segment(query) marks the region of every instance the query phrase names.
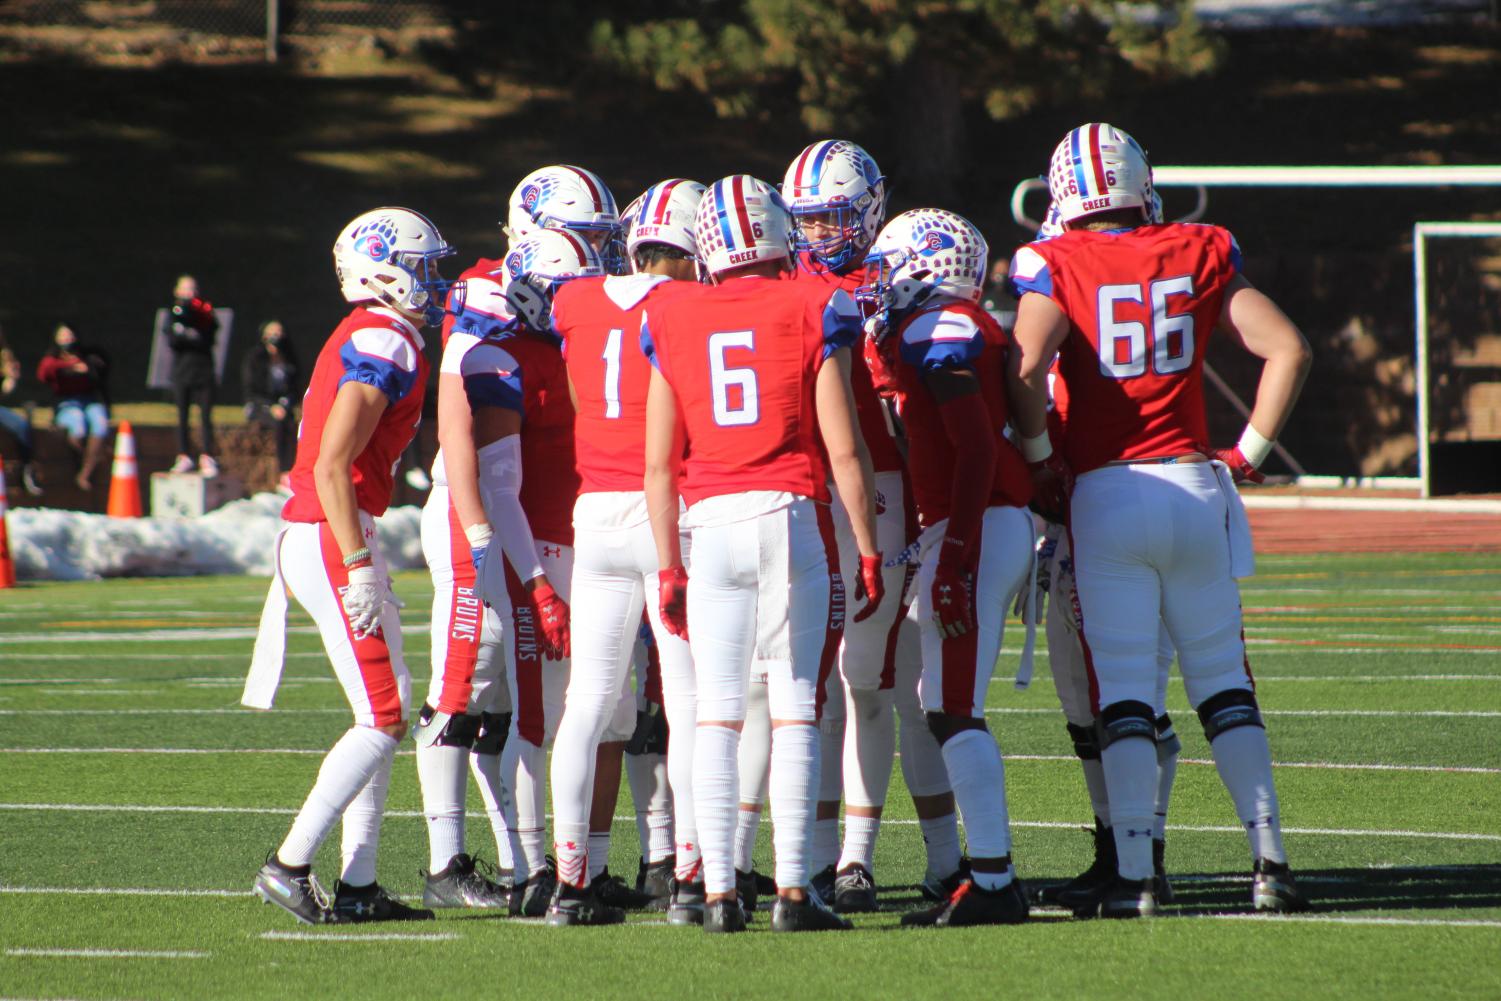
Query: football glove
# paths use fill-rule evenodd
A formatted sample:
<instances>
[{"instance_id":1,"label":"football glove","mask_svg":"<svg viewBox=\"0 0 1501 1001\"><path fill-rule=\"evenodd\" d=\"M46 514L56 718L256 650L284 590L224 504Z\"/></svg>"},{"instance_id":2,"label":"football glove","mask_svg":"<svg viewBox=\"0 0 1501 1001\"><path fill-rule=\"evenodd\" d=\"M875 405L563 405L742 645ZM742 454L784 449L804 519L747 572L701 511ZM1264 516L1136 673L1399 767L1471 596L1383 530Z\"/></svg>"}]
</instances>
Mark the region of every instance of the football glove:
<instances>
[{"instance_id":1,"label":"football glove","mask_svg":"<svg viewBox=\"0 0 1501 1001\"><path fill-rule=\"evenodd\" d=\"M341 603L355 640L363 639L380 631L380 615L388 593L387 580L381 577L373 566L362 566L348 571L348 584L341 597Z\"/></svg>"},{"instance_id":2,"label":"football glove","mask_svg":"<svg viewBox=\"0 0 1501 1001\"><path fill-rule=\"evenodd\" d=\"M539 628L542 634L547 655L553 659L563 659L571 654L569 623L569 607L547 581L538 584L531 592L531 599L537 612Z\"/></svg>"},{"instance_id":3,"label":"football glove","mask_svg":"<svg viewBox=\"0 0 1501 1001\"><path fill-rule=\"evenodd\" d=\"M943 638L960 637L975 627L972 594L972 576L963 559L965 547L961 540L946 537L941 544L930 595L933 608L933 617Z\"/></svg>"},{"instance_id":4,"label":"football glove","mask_svg":"<svg viewBox=\"0 0 1501 1001\"><path fill-rule=\"evenodd\" d=\"M658 571L659 589L659 608L662 621L669 632L685 641L689 640L686 606L686 594L688 582L688 573L682 565Z\"/></svg>"},{"instance_id":5,"label":"football glove","mask_svg":"<svg viewBox=\"0 0 1501 1001\"><path fill-rule=\"evenodd\" d=\"M877 552L874 556L859 556L859 577L855 585L855 600L867 602L853 618L856 623L864 621L874 613L884 597L884 582L882 572L884 561L881 553Z\"/></svg>"},{"instance_id":6,"label":"football glove","mask_svg":"<svg viewBox=\"0 0 1501 1001\"><path fill-rule=\"evenodd\" d=\"M1073 485L1073 473L1059 453L1053 452L1047 458L1037 462L1029 462L1028 467L1031 472L1033 487L1032 508L1046 520L1061 524L1065 523L1068 501Z\"/></svg>"},{"instance_id":7,"label":"football glove","mask_svg":"<svg viewBox=\"0 0 1501 1001\"><path fill-rule=\"evenodd\" d=\"M1250 482L1258 484L1265 482L1265 477L1245 456L1238 445L1227 448L1211 450L1211 458L1222 462L1228 467L1235 483Z\"/></svg>"}]
</instances>

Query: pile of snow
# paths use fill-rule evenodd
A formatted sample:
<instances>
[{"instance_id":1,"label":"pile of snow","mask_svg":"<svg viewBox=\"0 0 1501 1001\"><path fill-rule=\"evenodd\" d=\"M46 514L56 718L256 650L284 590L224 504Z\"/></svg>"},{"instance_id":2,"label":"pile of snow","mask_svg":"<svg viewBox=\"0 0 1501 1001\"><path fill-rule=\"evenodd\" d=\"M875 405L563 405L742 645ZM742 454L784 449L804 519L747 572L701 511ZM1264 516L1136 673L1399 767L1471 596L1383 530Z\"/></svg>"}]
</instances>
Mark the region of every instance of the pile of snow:
<instances>
[{"instance_id":1,"label":"pile of snow","mask_svg":"<svg viewBox=\"0 0 1501 1001\"><path fill-rule=\"evenodd\" d=\"M123 519L72 511L43 508L10 510L8 518L11 553L20 579L82 580L118 576L166 576L239 573L269 576L272 541L283 523L280 516L286 495L265 493L229 504L194 520ZM380 544L393 570L424 566L420 543L420 509L413 506L392 508L377 521Z\"/></svg>"}]
</instances>

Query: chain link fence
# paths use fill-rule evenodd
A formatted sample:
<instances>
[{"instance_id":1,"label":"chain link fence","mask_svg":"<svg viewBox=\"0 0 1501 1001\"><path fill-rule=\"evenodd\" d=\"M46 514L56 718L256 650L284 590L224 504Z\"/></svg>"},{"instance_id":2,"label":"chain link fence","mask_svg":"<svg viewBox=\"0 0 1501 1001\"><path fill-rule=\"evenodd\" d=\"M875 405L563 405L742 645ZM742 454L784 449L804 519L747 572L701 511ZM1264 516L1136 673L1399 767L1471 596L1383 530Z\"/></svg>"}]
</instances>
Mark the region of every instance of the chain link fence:
<instances>
[{"instance_id":1,"label":"chain link fence","mask_svg":"<svg viewBox=\"0 0 1501 1001\"><path fill-rule=\"evenodd\" d=\"M56 55L125 63L171 60L207 63L274 59L280 54L311 48L340 37L376 35L397 49L410 48L419 40L443 36L453 31L447 5L437 0L6 0L0 4L0 55L15 57Z\"/></svg>"}]
</instances>

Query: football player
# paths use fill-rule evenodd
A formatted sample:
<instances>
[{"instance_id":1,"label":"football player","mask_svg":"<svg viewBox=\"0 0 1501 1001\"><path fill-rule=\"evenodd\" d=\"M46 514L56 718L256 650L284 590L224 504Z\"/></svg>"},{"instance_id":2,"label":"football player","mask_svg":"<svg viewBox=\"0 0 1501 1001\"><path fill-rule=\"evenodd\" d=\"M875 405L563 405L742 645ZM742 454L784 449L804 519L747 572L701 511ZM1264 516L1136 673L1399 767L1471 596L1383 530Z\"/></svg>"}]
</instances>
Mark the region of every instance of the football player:
<instances>
[{"instance_id":1,"label":"football player","mask_svg":"<svg viewBox=\"0 0 1501 1001\"><path fill-rule=\"evenodd\" d=\"M307 923L433 918L433 911L415 909L393 898L376 881L376 853L393 757L406 731L411 679L402 656L401 627L374 521L390 505L394 464L412 438L420 418L428 371L420 328L441 315L442 282L436 262L453 253L430 220L405 208L379 208L358 216L342 229L332 251L341 293L355 307L322 347L309 382L284 518L289 524L277 535L273 557L275 573L265 606L243 702L269 709L284 659L287 590L315 621L333 667L355 714L355 723L331 749L286 838L256 874L254 892ZM331 903L311 873L311 862L325 837L342 818L342 869Z\"/></svg>"},{"instance_id":2,"label":"football player","mask_svg":"<svg viewBox=\"0 0 1501 1001\"><path fill-rule=\"evenodd\" d=\"M511 245L541 230L564 230L583 237L596 250L609 274L622 274L626 270L616 201L608 187L591 171L573 165L559 164L540 168L527 175L517 184L508 200L508 211L503 230Z\"/></svg>"},{"instance_id":3,"label":"football player","mask_svg":"<svg viewBox=\"0 0 1501 1001\"><path fill-rule=\"evenodd\" d=\"M905 615L904 586L909 563L883 568L886 591L894 596L876 615L860 623L847 623L839 657L839 670L831 674L821 727L821 777L811 865L815 873L813 884L841 914L875 910L874 849L895 752L894 692L899 631ZM865 255L885 219L886 181L873 158L856 144L845 140L825 140L808 145L790 164L780 191L798 225L799 280L819 282L849 293L867 282ZM874 387L861 350L851 352L851 383L861 435L871 456L876 479L878 544L884 552L899 553L916 537L916 520L905 485L905 463L893 435L888 416ZM858 571L858 557L849 521L836 498L834 509L842 572L849 579ZM846 800L844 847L839 851L839 813L841 786Z\"/></svg>"},{"instance_id":4,"label":"football player","mask_svg":"<svg viewBox=\"0 0 1501 1001\"><path fill-rule=\"evenodd\" d=\"M918 694L943 758L968 837L972 872L944 902L904 916L903 925L952 926L1022 922L1028 915L1028 903L1014 872L1001 755L985 719L985 697L999 654L1006 613L1032 568L1034 533L1030 512L1031 484L1021 455L1002 433L1009 415L1001 374L1010 339L979 303L988 257L987 241L971 223L951 211L919 208L890 221L870 249L876 279L857 294L873 307L872 328L907 427L913 489L921 527L917 599L923 665Z\"/></svg>"},{"instance_id":5,"label":"football player","mask_svg":"<svg viewBox=\"0 0 1501 1001\"><path fill-rule=\"evenodd\" d=\"M618 912L599 899L591 884L603 867L606 845L593 841L588 824L596 748L613 727L620 742L631 736L636 720L634 695L626 679L644 608L650 618L661 675L661 701L669 730L688 737L696 724L694 669L686 641L663 630L657 601L645 602L648 582L655 584L659 568L642 488L646 399L650 367L639 346L643 310L695 281L697 248L692 222L705 187L691 180L671 179L648 188L628 218L633 275L577 280L559 289L553 303L552 324L562 339L569 382L576 404L576 460L582 483L573 514L575 552L571 599L588 614L574 619L572 673L551 764L558 885L547 916L551 925L591 924L617 920ZM674 875L676 883L668 920L682 925L703 920L703 885L692 798L692 742L683 738L669 743L668 767L676 809Z\"/></svg>"},{"instance_id":6,"label":"football player","mask_svg":"<svg viewBox=\"0 0 1501 1001\"><path fill-rule=\"evenodd\" d=\"M879 608L883 592L870 459L859 436L849 384L848 348L859 331L858 314L848 294L819 284L779 281L793 266L792 219L777 191L753 177L738 175L717 180L703 196L694 225L699 251L714 286L683 291L648 309L640 340L653 365L648 392L645 489L658 557L662 619L669 630L690 640L699 687L693 782L706 889L705 931L744 931L746 918L738 901L733 846L737 805L737 750L752 659L767 663L772 725L770 781L778 895L772 918L773 930L808 931L851 927L808 892L808 854L818 771L818 717L824 681L832 668L846 614L827 481L831 474L854 526L861 562L855 592L862 621ZM679 494L692 535L692 579L684 567L679 536Z\"/></svg>"},{"instance_id":7,"label":"football player","mask_svg":"<svg viewBox=\"0 0 1501 1001\"><path fill-rule=\"evenodd\" d=\"M1249 836L1253 865L1253 904L1258 910L1287 911L1306 906L1286 863L1267 738L1247 666L1237 583L1252 571L1249 529L1233 483L1253 479L1289 416L1312 360L1298 328L1242 275L1239 247L1219 226L1150 223L1151 173L1145 154L1132 137L1106 123L1092 123L1070 131L1052 153L1048 185L1065 233L1019 249L1010 272L1019 303L1016 335L1019 348L1007 373L1016 403L1015 422L1043 507L1068 510L1081 620L1118 865L1117 878L1100 893L1096 912L1109 917L1142 917L1156 912L1152 857L1157 735L1152 700L1156 681L1159 617L1173 640L1190 703L1199 714L1221 775ZM1202 394L1202 367L1207 339L1217 325L1264 363L1255 407L1237 446L1210 448ZM1047 372L1055 354L1069 401L1069 429L1061 456L1053 450L1045 425Z\"/></svg>"}]
</instances>

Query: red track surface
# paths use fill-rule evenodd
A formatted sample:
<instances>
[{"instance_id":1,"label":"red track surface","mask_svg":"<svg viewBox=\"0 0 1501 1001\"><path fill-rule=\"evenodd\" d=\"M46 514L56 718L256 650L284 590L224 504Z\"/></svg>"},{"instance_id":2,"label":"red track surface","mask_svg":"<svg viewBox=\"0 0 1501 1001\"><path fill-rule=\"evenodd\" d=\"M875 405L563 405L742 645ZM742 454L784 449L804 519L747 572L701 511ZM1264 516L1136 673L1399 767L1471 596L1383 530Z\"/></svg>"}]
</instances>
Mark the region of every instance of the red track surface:
<instances>
[{"instance_id":1,"label":"red track surface","mask_svg":"<svg viewBox=\"0 0 1501 1001\"><path fill-rule=\"evenodd\" d=\"M1260 553L1369 552L1501 552L1501 515L1325 510L1253 510L1248 511L1256 549Z\"/></svg>"}]
</instances>

